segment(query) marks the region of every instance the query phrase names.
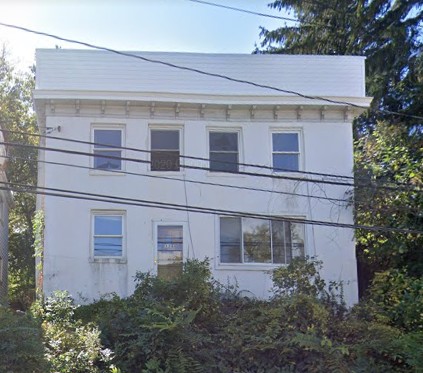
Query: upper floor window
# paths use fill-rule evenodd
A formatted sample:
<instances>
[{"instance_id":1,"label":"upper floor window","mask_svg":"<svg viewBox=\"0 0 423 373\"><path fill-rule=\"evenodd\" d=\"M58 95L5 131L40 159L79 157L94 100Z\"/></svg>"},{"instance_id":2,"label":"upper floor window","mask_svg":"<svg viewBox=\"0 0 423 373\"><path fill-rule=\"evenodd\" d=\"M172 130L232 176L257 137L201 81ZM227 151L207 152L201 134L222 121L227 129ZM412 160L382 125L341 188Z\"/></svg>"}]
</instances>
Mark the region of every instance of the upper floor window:
<instances>
[{"instance_id":1,"label":"upper floor window","mask_svg":"<svg viewBox=\"0 0 423 373\"><path fill-rule=\"evenodd\" d=\"M295 132L276 132L272 134L272 146L273 152L272 151L273 172L298 171L300 168L300 154L299 133Z\"/></svg>"},{"instance_id":2,"label":"upper floor window","mask_svg":"<svg viewBox=\"0 0 423 373\"><path fill-rule=\"evenodd\" d=\"M151 129L151 171L180 171L180 130Z\"/></svg>"},{"instance_id":3,"label":"upper floor window","mask_svg":"<svg viewBox=\"0 0 423 373\"><path fill-rule=\"evenodd\" d=\"M103 170L122 170L122 149L119 148L122 147L123 133L123 129L117 129L93 128L93 134L94 146L93 144L94 160L93 165L94 169Z\"/></svg>"},{"instance_id":4,"label":"upper floor window","mask_svg":"<svg viewBox=\"0 0 423 373\"><path fill-rule=\"evenodd\" d=\"M123 257L124 239L124 214L122 213L112 211L110 212L97 212L93 214L93 249L94 257Z\"/></svg>"},{"instance_id":5,"label":"upper floor window","mask_svg":"<svg viewBox=\"0 0 423 373\"><path fill-rule=\"evenodd\" d=\"M209 145L210 171L215 172L228 172L237 173L239 170L239 157L238 132L216 132L214 131L209 133Z\"/></svg>"},{"instance_id":6,"label":"upper floor window","mask_svg":"<svg viewBox=\"0 0 423 373\"><path fill-rule=\"evenodd\" d=\"M220 263L253 263L286 264L290 263L293 257L300 256L304 256L304 225L287 221L273 220L265 220L250 218L220 217Z\"/></svg>"}]
</instances>

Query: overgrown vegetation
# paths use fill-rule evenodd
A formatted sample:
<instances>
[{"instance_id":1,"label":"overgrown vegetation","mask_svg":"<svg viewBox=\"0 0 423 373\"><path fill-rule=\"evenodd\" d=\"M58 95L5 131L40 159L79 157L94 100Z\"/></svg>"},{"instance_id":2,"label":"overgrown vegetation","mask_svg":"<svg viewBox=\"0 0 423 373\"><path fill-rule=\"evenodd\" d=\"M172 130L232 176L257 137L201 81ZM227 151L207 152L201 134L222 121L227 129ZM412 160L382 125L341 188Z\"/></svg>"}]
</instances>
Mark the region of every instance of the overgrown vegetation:
<instances>
[{"instance_id":1,"label":"overgrown vegetation","mask_svg":"<svg viewBox=\"0 0 423 373\"><path fill-rule=\"evenodd\" d=\"M403 328L395 327L400 310L377 299L349 310L343 305L339 284L328 285L319 276L319 262L297 259L287 267L274 270L273 277L275 290L270 300L259 300L242 297L236 288L228 289L212 279L207 261L187 261L181 276L170 281L160 279L148 273L137 274L135 293L127 299L111 296L86 306L76 307L68 294L60 292L33 307L31 316L17 315L3 309L0 318L0 365L14 372L32 372L89 373L112 372L116 373L233 372L421 372L423 368L423 324L422 319L406 312ZM403 309L411 310L411 303Z\"/></svg>"}]
</instances>

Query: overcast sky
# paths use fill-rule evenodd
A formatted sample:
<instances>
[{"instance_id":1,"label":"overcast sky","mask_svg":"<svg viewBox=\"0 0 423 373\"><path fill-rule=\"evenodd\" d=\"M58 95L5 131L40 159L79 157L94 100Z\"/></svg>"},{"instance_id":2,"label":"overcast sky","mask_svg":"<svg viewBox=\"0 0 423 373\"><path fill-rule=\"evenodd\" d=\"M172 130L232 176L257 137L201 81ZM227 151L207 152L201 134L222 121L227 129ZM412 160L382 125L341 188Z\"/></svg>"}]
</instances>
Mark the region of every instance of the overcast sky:
<instances>
[{"instance_id":1,"label":"overcast sky","mask_svg":"<svg viewBox=\"0 0 423 373\"><path fill-rule=\"evenodd\" d=\"M285 21L262 17L196 3L185 0L0 0L0 22L18 25L25 27L120 50L205 52L216 53L251 53L255 44L259 42L259 25L272 29L284 25ZM37 36L21 31L11 30L0 26L0 42L6 42L15 60L23 68L32 64L36 48L53 48L58 45L64 48L81 48L80 46L69 44L45 37ZM284 15L267 7L268 0L210 0L216 3L276 15Z\"/></svg>"}]
</instances>

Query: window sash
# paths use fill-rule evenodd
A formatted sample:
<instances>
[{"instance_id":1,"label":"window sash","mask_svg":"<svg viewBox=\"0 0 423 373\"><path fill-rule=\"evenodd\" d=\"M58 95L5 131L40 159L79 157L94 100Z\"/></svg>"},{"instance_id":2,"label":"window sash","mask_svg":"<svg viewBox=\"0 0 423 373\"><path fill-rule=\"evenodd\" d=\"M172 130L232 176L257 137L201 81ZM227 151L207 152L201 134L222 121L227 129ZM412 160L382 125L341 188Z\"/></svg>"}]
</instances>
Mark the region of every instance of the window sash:
<instances>
[{"instance_id":1,"label":"window sash","mask_svg":"<svg viewBox=\"0 0 423 373\"><path fill-rule=\"evenodd\" d=\"M239 132L215 131L210 131L209 134L209 172L230 172L235 173L239 172ZM219 135L221 136L226 134L232 136L236 139L236 144L230 144L231 140L230 139L228 144L222 144L220 150L218 144L212 142L214 142L213 138L212 140L213 135ZM226 154L229 158L225 159ZM227 149L232 147L234 149Z\"/></svg>"},{"instance_id":2,"label":"window sash","mask_svg":"<svg viewBox=\"0 0 423 373\"><path fill-rule=\"evenodd\" d=\"M180 171L180 130L154 129L150 129L150 171ZM162 136L170 135L169 139L159 139L158 136ZM156 144L159 142L168 143L167 147Z\"/></svg>"},{"instance_id":3,"label":"window sash","mask_svg":"<svg viewBox=\"0 0 423 373\"><path fill-rule=\"evenodd\" d=\"M255 245L249 245L246 241L246 233L248 234L246 227L248 218L220 217L220 263L225 264L289 264L294 256L304 256L304 237L305 233L303 224L289 222L278 220L264 220L268 225L268 238L264 237L256 242L258 246L267 240L268 242L268 247L261 245L263 250L259 252L248 253L249 249ZM229 221L228 219L232 219L231 225L239 223L239 237L233 235L232 240L222 240L222 232L226 232L226 236L233 234L223 224L224 220ZM278 230L276 230L278 225L282 232L282 237L277 237ZM294 231L301 229L296 233L299 237L294 239ZM254 260L261 256L263 260ZM249 219L253 221L258 219ZM266 255L267 248L269 252Z\"/></svg>"},{"instance_id":4,"label":"window sash","mask_svg":"<svg viewBox=\"0 0 423 373\"><path fill-rule=\"evenodd\" d=\"M273 172L282 172L299 171L300 167L300 158L301 154L300 147L300 137L298 132L272 132L272 162ZM296 139L296 150L288 149L291 148L291 144L288 145L286 150L282 149L280 145L276 145L276 135L295 135ZM283 168L277 164L284 164ZM274 149L279 148L276 150Z\"/></svg>"},{"instance_id":5,"label":"window sash","mask_svg":"<svg viewBox=\"0 0 423 373\"><path fill-rule=\"evenodd\" d=\"M93 159L93 168L97 170L122 170L122 159L110 158L106 157L102 157L102 155L115 157L122 158L122 149L119 148L122 147L123 135L123 130L119 128L93 128L93 140L94 138L93 151L94 156ZM100 137L100 133L101 131L110 133L108 134L115 133L120 138L114 139L108 144L96 139L98 137Z\"/></svg>"},{"instance_id":6,"label":"window sash","mask_svg":"<svg viewBox=\"0 0 423 373\"><path fill-rule=\"evenodd\" d=\"M94 257L123 257L124 241L124 215L106 214L93 214L93 253ZM96 227L96 218L119 218L119 225L118 234L114 234L98 233L96 230L102 231L104 228Z\"/></svg>"}]
</instances>

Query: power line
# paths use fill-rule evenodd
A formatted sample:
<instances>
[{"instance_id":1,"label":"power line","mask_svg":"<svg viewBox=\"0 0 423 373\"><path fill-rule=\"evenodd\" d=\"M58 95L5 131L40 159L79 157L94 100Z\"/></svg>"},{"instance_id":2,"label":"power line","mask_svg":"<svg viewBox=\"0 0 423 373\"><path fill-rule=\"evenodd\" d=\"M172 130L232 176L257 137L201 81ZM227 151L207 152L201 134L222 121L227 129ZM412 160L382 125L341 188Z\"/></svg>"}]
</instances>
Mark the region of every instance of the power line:
<instances>
[{"instance_id":1,"label":"power line","mask_svg":"<svg viewBox=\"0 0 423 373\"><path fill-rule=\"evenodd\" d=\"M108 172L113 173L144 177L149 178L191 183L195 184L212 186L230 188L235 189L269 193L287 195L298 197L303 197L329 201L332 202L348 203L350 199L344 199L313 195L290 192L272 190L270 189L249 187L220 183L208 182L197 180L187 179L167 176L155 175L132 172L124 170L107 170ZM13 160L17 159L37 163L49 164L53 165L70 167L79 169L83 169L93 171L98 171L98 168L60 162L32 159L14 156L1 156L4 158Z\"/></svg>"},{"instance_id":2,"label":"power line","mask_svg":"<svg viewBox=\"0 0 423 373\"><path fill-rule=\"evenodd\" d=\"M72 139L42 134L34 134L29 132L5 130L5 132L20 134L43 138L58 140L68 142L102 147L113 148L119 150L126 150L149 154L150 154L154 151L139 148L119 146L95 142L86 141L77 139ZM345 175L334 174L304 171L295 171L257 164L245 163L226 161L218 161L221 163L240 166L251 167L267 170L286 172L292 172L296 174L301 174L326 177L348 179L353 181L356 180L354 177ZM399 190L395 187L389 186L382 184L379 182L372 182L368 184L355 184L341 183L340 185L359 187L384 188L388 189ZM309 181L314 182L320 179L309 179L280 175L275 175L252 173L247 173L251 176L260 176L269 177L274 176L275 178L290 179L298 181ZM179 158L186 159L210 162L210 158L199 157L183 155L179 155ZM394 182L392 184L405 189L410 190L420 191L420 189L416 188L409 184ZM124 160L124 158L111 156L102 156L105 158ZM191 168L196 169L199 167L180 164L180 166L184 168ZM319 182L331 184L338 182L320 180ZM150 161L142 160L138 160L142 163L150 163ZM209 170L208 168L202 167L198 168L204 170ZM360 178L356 178L359 180L363 180L368 181L368 179ZM17 143L13 143L17 146L24 145ZM243 174L245 171L239 171L238 174ZM88 155L88 153L84 153L84 155ZM91 152L89 156L93 156Z\"/></svg>"},{"instance_id":3,"label":"power line","mask_svg":"<svg viewBox=\"0 0 423 373\"><path fill-rule=\"evenodd\" d=\"M360 225L354 224L305 219L301 218L283 217L271 215L245 212L232 210L210 208L198 206L193 206L146 200L93 193L74 191L67 189L40 187L34 185L2 182L1 183L6 186L0 188L3 190L11 190L15 192L21 192L75 199L95 201L126 205L156 208L169 210L186 211L207 214L261 219L262 220L272 220L283 221L302 224L334 227L350 229L360 229L364 230L410 234L422 234L423 231L399 228L391 227Z\"/></svg>"},{"instance_id":4,"label":"power line","mask_svg":"<svg viewBox=\"0 0 423 373\"><path fill-rule=\"evenodd\" d=\"M127 147L114 145L88 141L77 139L65 138L44 134L37 134L28 132L8 130L4 130L4 132L26 135L34 137L44 138L58 140L66 142L76 143L95 146L126 150L150 154L153 152L149 150L131 147ZM218 161L221 163L231 165L243 166L269 170L281 172L292 172L298 174L305 174L317 176L339 178L354 180L353 176L334 174L314 172L308 171L294 170L290 170L281 168L264 165L247 163L227 161ZM197 160L209 162L211 158L198 157L194 156L182 155L178 156L183 159Z\"/></svg>"},{"instance_id":5,"label":"power line","mask_svg":"<svg viewBox=\"0 0 423 373\"><path fill-rule=\"evenodd\" d=\"M219 183L216 183L190 179L165 176L139 173L121 170L108 170L108 172L113 173L137 176L148 178L159 179L188 183L211 186L228 188L232 189L253 191L256 192L264 192L273 194L277 194L321 200L322 201L328 201L340 207L343 205L354 202L362 203L365 201L359 201L356 194L354 198L336 198L332 197L315 195L298 193L292 192L280 191L262 188L258 188ZM93 171L98 171L98 169L91 167L60 162L31 159L14 156L3 156L3 158L15 160L17 159L37 163L49 164ZM400 206L396 206L393 208L384 210L386 213L402 211L415 213L413 212L417 211L410 208Z\"/></svg>"},{"instance_id":6,"label":"power line","mask_svg":"<svg viewBox=\"0 0 423 373\"><path fill-rule=\"evenodd\" d=\"M335 100L319 96L313 96L290 90L283 89L268 85L256 83L251 81L231 77L223 74L213 73L198 69L180 65L156 59L149 58L131 53L116 50L73 39L66 38L48 33L31 29L24 27L0 22L0 26L6 27L19 30L38 35L49 37L57 40L80 45L99 50L107 51L108 52L119 55L133 58L148 62L162 65L181 70L188 71L208 76L227 80L252 86L289 94L311 100L318 100L335 104L349 106L367 110L368 107L345 101ZM401 116L416 119L423 120L422 116L413 115L386 110L375 109L375 111L392 115Z\"/></svg>"},{"instance_id":7,"label":"power line","mask_svg":"<svg viewBox=\"0 0 423 373\"><path fill-rule=\"evenodd\" d=\"M377 186L373 185L364 185L330 180L314 179L298 177L269 174L265 174L243 171L237 171L234 175L243 175L281 180L287 180L303 182L309 182L319 184L325 184L341 186L346 186L358 188L369 188L391 190L397 191L400 190L413 190L417 192L421 192L420 188L415 188L393 187L382 185ZM20 147L46 151L58 152L73 155L80 155L94 158L99 156L97 154L79 151L33 145L5 142L0 142L0 144L12 147ZM150 160L146 160L135 158L107 155L101 155L101 158L104 158L114 160L127 161L145 164L151 164ZM180 168L199 170L210 171L210 167L205 167L180 164ZM229 171L228 174L232 174Z\"/></svg>"},{"instance_id":8,"label":"power line","mask_svg":"<svg viewBox=\"0 0 423 373\"><path fill-rule=\"evenodd\" d=\"M298 19L280 16L257 12L249 10L238 8L210 2L206 1L196 0L188 0L188 1L201 4L208 5L220 8L236 11L259 16L276 19L295 22L300 22Z\"/></svg>"}]
</instances>

